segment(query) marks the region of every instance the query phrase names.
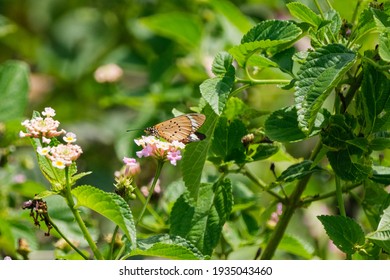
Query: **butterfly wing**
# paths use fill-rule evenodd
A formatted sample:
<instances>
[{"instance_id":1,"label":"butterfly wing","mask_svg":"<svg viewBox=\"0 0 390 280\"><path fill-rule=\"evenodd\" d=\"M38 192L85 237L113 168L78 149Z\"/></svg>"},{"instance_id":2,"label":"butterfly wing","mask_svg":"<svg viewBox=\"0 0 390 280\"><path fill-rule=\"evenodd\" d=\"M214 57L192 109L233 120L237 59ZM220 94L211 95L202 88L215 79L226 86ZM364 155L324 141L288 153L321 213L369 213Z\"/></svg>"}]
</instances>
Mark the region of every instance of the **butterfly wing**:
<instances>
[{"instance_id":1,"label":"butterfly wing","mask_svg":"<svg viewBox=\"0 0 390 280\"><path fill-rule=\"evenodd\" d=\"M206 118L203 114L191 113L193 114L187 114L176 117L158 124L152 127L146 129L145 131L152 135L163 138L170 142L177 141L184 143L199 141L205 138L205 136L197 131L203 124Z\"/></svg>"}]
</instances>

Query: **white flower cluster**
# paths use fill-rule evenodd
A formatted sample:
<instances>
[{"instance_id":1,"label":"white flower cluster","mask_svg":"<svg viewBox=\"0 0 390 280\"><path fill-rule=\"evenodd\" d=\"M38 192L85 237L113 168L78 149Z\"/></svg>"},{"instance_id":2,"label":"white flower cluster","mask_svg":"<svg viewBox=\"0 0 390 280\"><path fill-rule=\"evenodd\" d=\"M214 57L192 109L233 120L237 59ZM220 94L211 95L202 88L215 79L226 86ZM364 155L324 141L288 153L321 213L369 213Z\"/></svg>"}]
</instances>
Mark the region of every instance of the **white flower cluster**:
<instances>
[{"instance_id":1,"label":"white flower cluster","mask_svg":"<svg viewBox=\"0 0 390 280\"><path fill-rule=\"evenodd\" d=\"M52 164L59 169L63 169L67 166L71 165L81 155L82 151L80 146L73 144L77 139L74 133L63 130L58 131L58 129L60 122L52 118L55 114L55 110L49 107L47 107L42 113L44 117L36 117L30 120L26 120L21 124L26 128L27 132L20 131L20 137L25 137L40 138L42 143L37 149L37 153L46 157L51 160ZM68 144L63 144L49 145L52 143L51 138L64 134L63 140Z\"/></svg>"}]
</instances>

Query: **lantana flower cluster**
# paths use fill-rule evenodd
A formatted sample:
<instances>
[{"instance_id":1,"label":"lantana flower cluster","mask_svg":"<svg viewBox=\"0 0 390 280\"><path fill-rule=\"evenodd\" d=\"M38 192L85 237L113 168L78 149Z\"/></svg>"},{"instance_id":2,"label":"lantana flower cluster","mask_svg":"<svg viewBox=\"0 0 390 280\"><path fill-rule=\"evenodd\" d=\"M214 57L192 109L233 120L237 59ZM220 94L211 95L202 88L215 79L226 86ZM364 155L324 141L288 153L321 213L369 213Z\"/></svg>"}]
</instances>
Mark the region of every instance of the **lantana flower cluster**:
<instances>
[{"instance_id":1,"label":"lantana flower cluster","mask_svg":"<svg viewBox=\"0 0 390 280\"><path fill-rule=\"evenodd\" d=\"M152 136L142 136L142 138L134 140L137 145L142 147L142 150L137 152L136 153L139 158L146 157L153 157L159 160L165 161L168 160L172 165L176 166L177 162L182 159L181 150L185 149L185 144L181 142L177 141L170 142L162 141L151 135Z\"/></svg>"},{"instance_id":2,"label":"lantana flower cluster","mask_svg":"<svg viewBox=\"0 0 390 280\"><path fill-rule=\"evenodd\" d=\"M20 137L41 138L41 146L37 146L37 153L46 157L51 161L53 166L62 169L72 164L72 162L76 161L82 153L81 147L75 144L73 144L77 139L75 134L71 132L67 132L64 130L58 130L60 122L52 118L55 116L55 110L49 107L48 107L42 112L42 116L35 117L30 120L24 120L21 124L26 128L27 132L20 131ZM60 144L52 145L52 139L61 135L64 135L63 139L67 144ZM57 141L53 143L59 142Z\"/></svg>"}]
</instances>

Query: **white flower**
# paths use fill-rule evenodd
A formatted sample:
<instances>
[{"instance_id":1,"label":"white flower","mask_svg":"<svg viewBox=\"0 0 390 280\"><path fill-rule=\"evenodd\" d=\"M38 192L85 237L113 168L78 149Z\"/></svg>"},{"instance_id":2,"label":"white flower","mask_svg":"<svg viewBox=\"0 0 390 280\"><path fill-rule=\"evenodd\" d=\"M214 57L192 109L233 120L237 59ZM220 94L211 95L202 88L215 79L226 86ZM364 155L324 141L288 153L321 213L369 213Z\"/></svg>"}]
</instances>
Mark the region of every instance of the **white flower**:
<instances>
[{"instance_id":1,"label":"white flower","mask_svg":"<svg viewBox=\"0 0 390 280\"><path fill-rule=\"evenodd\" d=\"M46 107L42 113L43 116L50 117L54 117L56 114L54 109L50 107Z\"/></svg>"}]
</instances>

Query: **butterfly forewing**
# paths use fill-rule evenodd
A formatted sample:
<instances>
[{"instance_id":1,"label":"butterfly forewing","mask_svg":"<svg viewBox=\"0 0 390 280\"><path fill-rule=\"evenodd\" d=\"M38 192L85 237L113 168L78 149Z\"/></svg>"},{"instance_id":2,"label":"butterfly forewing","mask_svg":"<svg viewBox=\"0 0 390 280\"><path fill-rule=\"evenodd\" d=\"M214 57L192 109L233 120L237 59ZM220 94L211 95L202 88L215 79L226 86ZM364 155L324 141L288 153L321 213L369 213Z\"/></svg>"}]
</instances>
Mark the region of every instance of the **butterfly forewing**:
<instances>
[{"instance_id":1,"label":"butterfly forewing","mask_svg":"<svg viewBox=\"0 0 390 280\"><path fill-rule=\"evenodd\" d=\"M206 118L203 114L191 113L193 114L188 114L182 115L160 123L152 127L146 129L145 131L152 135L163 138L170 142L177 141L184 143L199 141L205 138L205 136L197 131L203 124Z\"/></svg>"}]
</instances>

